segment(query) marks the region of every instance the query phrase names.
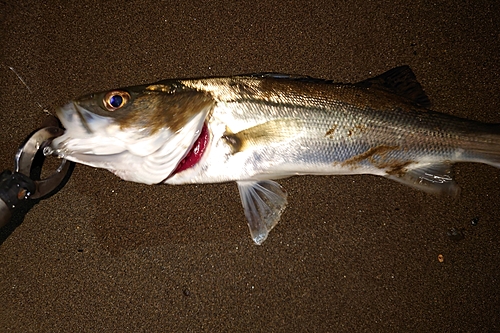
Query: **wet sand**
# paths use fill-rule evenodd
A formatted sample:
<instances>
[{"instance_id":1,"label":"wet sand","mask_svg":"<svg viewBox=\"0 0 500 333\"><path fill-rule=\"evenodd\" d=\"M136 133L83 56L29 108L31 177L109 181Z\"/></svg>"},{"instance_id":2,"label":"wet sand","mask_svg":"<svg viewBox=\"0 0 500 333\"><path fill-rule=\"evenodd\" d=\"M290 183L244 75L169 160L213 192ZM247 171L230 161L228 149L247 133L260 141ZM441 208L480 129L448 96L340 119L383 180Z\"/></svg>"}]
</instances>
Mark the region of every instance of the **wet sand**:
<instances>
[{"instance_id":1,"label":"wet sand","mask_svg":"<svg viewBox=\"0 0 500 333\"><path fill-rule=\"evenodd\" d=\"M476 164L458 164L454 176L463 190L457 199L432 196L375 176L295 177L279 181L289 193L289 205L280 222L262 246L252 244L235 184L184 186L149 186L125 182L106 171L78 165L66 186L56 194L17 213L10 224L0 231L0 332L305 332L455 332L500 330L500 169ZM177 77L196 77L258 72L296 73L345 82L355 82L403 64L410 64L433 103L434 110L485 122L500 122L500 32L498 26L499 4L476 5L445 1L438 5L422 1L397 5L360 1L332 4L328 1L303 2L249 1L240 4L209 2L186 4L156 1L97 2L84 0L76 2L5 1L0 3L1 30L0 105L0 166L12 169L14 153L23 139L46 119L43 107L52 113L55 107L80 94ZM459 241L446 234L453 227L465 236ZM29 86L28 90L8 66L12 67Z\"/></svg>"}]
</instances>

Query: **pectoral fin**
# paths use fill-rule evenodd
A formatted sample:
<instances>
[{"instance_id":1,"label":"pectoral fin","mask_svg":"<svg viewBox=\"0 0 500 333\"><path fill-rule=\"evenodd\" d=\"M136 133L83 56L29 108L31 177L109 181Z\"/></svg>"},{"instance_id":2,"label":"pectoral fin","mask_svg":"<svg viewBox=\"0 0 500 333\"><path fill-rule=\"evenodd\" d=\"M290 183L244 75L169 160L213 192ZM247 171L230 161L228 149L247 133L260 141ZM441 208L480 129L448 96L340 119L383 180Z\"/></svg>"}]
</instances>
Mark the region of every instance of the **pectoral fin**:
<instances>
[{"instance_id":1,"label":"pectoral fin","mask_svg":"<svg viewBox=\"0 0 500 333\"><path fill-rule=\"evenodd\" d=\"M268 180L266 181L238 181L237 183L242 203L249 227L252 239L257 245L261 245L267 237L268 233L277 223L287 204L287 194L279 184L273 181Z\"/></svg>"},{"instance_id":2,"label":"pectoral fin","mask_svg":"<svg viewBox=\"0 0 500 333\"><path fill-rule=\"evenodd\" d=\"M301 134L304 126L302 120L293 118L289 119L276 119L248 128L237 133L232 133L229 128L224 135L225 141L232 146L233 153L237 153L253 147L267 146L279 142L291 140Z\"/></svg>"}]
</instances>

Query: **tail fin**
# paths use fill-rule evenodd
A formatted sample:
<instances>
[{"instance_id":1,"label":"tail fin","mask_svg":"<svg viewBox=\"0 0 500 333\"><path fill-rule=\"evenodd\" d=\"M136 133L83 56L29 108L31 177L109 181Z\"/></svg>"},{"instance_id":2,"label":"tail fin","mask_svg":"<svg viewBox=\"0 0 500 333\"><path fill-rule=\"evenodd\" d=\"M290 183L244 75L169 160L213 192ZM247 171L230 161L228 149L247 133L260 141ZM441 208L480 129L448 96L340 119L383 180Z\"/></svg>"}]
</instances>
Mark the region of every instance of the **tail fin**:
<instances>
[{"instance_id":1,"label":"tail fin","mask_svg":"<svg viewBox=\"0 0 500 333\"><path fill-rule=\"evenodd\" d=\"M469 122L469 128L462 127L461 131L452 135L452 139L460 136L458 145L452 149L455 155L448 160L423 164L419 164L414 167L397 174L387 174L386 177L404 184L432 194L446 194L452 196L457 196L461 190L452 178L450 168L453 163L458 162L471 162L487 164L500 169L500 124L487 124L475 122Z\"/></svg>"},{"instance_id":2,"label":"tail fin","mask_svg":"<svg viewBox=\"0 0 500 333\"><path fill-rule=\"evenodd\" d=\"M500 124L482 124L482 131L479 132L469 140L465 141L463 148L467 151L468 159L469 161L487 164L500 169Z\"/></svg>"}]
</instances>

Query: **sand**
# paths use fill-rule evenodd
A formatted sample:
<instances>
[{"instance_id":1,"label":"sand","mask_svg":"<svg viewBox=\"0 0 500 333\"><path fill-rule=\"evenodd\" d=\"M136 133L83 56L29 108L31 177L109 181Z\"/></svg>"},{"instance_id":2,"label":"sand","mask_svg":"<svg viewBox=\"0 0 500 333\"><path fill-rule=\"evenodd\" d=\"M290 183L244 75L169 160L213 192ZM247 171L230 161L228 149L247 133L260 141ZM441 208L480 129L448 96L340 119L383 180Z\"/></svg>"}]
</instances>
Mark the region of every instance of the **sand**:
<instances>
[{"instance_id":1,"label":"sand","mask_svg":"<svg viewBox=\"0 0 500 333\"><path fill-rule=\"evenodd\" d=\"M50 198L26 205L0 233L0 332L460 332L500 330L500 169L476 164L458 164L454 176L462 189L459 198L435 197L376 176L297 177L279 181L289 193L289 205L280 222L262 246L252 244L235 184L176 186L149 186L122 181L107 171L77 165L67 185ZM14 153L23 139L43 122L48 111L81 94L170 78L210 76L270 71L301 74L344 82L356 82L405 63L411 66L433 103L434 110L481 121L500 123L500 55L499 4L492 2L444 2L308 1L179 2L169 1L37 1L0 1L1 31L0 88L0 166L12 170ZM451 227L461 231L464 237L448 237Z\"/></svg>"}]
</instances>

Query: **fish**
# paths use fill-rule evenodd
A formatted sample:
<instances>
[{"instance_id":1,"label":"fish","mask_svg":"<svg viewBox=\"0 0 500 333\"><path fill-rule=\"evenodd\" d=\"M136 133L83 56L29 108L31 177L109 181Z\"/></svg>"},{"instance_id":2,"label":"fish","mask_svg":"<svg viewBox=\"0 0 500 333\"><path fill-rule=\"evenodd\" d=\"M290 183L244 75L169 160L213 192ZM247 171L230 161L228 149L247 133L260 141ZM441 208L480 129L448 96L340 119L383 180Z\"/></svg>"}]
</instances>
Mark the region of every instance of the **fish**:
<instances>
[{"instance_id":1,"label":"fish","mask_svg":"<svg viewBox=\"0 0 500 333\"><path fill-rule=\"evenodd\" d=\"M257 244L262 244L279 220L287 204L287 193L275 180L298 175L341 175L368 174L381 176L429 193L458 195L460 189L451 176L451 165L457 162L476 162L500 168L500 124L474 121L430 110L431 103L410 67L405 65L357 83L342 83L306 76L270 73L217 77L166 80L155 83L89 94L69 102L55 111L66 132L52 141L52 150L61 158L110 171L124 180L147 184L182 184L236 182L252 239Z\"/></svg>"}]
</instances>

